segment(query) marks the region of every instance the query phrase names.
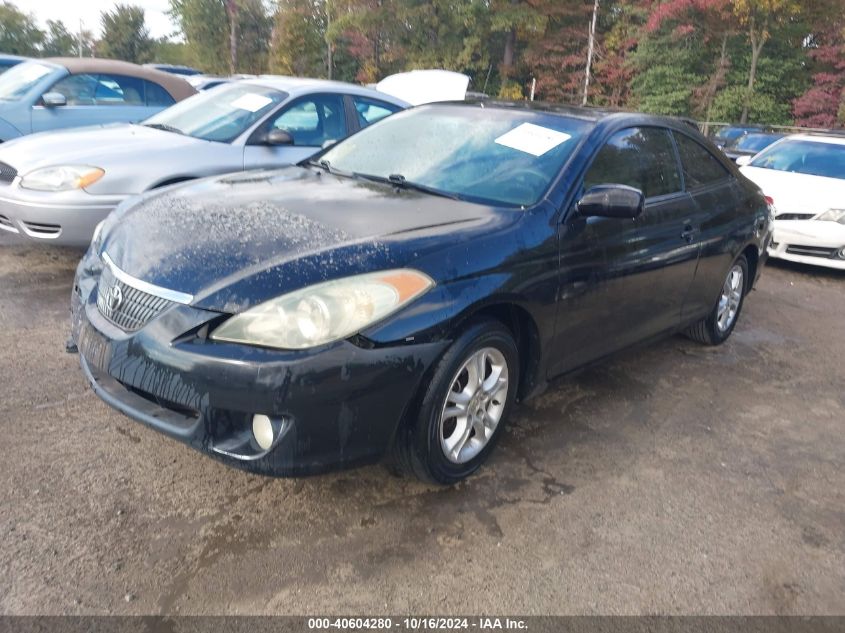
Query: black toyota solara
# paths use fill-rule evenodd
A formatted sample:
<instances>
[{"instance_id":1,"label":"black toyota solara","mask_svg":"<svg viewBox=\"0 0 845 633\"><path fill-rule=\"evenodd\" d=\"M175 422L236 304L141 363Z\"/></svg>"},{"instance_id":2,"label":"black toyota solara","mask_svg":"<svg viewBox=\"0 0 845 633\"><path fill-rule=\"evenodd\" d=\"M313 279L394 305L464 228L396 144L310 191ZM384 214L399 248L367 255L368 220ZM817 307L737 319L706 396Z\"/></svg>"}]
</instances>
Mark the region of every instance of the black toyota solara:
<instances>
[{"instance_id":1,"label":"black toyota solara","mask_svg":"<svg viewBox=\"0 0 845 633\"><path fill-rule=\"evenodd\" d=\"M731 336L746 297L764 265L773 220L765 197L712 145L687 123L659 117L561 107L484 102L428 105L398 113L329 148L299 166L210 178L155 191L123 204L100 227L77 272L72 302L73 330L83 370L97 394L118 411L234 466L269 475L303 475L390 458L424 480L448 485L472 474L493 450L515 402L538 393L551 378L648 339L681 331L705 345L718 345ZM321 126L319 117L302 125Z\"/></svg>"}]
</instances>

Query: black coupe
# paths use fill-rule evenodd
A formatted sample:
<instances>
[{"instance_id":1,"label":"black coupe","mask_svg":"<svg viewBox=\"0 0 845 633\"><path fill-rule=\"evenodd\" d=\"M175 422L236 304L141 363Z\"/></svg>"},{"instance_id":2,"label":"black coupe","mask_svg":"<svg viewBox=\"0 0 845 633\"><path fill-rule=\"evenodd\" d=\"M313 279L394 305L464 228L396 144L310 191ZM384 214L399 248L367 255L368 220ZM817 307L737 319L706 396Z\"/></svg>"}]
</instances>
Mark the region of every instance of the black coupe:
<instances>
[{"instance_id":1,"label":"black coupe","mask_svg":"<svg viewBox=\"0 0 845 633\"><path fill-rule=\"evenodd\" d=\"M299 166L211 178L155 191L121 205L100 227L78 270L72 297L73 331L83 370L99 397L123 413L234 466L269 475L301 475L373 462L389 455L422 479L449 485L471 474L490 455L515 401L536 393L548 379L653 337L681 332L709 346L725 342L763 265L771 235L771 211L761 193L708 141L686 123L660 117L574 108L488 102L427 105L396 114L365 129Z\"/></svg>"}]
</instances>

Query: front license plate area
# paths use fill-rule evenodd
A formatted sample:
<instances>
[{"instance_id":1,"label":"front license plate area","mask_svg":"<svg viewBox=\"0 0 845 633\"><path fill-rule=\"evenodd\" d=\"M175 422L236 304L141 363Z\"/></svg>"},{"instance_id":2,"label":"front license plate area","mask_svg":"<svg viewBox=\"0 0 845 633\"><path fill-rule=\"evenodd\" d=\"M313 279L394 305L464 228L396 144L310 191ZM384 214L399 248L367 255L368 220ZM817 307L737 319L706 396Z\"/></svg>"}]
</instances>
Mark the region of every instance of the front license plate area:
<instances>
[{"instance_id":1,"label":"front license plate area","mask_svg":"<svg viewBox=\"0 0 845 633\"><path fill-rule=\"evenodd\" d=\"M86 320L81 325L78 344L79 351L84 357L89 365L103 372L107 371L111 359L112 349L110 341L93 328Z\"/></svg>"}]
</instances>

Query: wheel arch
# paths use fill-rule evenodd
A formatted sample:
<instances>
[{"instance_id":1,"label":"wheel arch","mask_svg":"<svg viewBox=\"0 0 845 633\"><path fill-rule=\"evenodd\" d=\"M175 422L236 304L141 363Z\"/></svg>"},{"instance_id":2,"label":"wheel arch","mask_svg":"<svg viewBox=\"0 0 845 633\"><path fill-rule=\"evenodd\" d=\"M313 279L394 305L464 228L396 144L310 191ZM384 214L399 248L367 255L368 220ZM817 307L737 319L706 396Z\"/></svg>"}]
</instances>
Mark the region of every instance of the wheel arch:
<instances>
[{"instance_id":1,"label":"wheel arch","mask_svg":"<svg viewBox=\"0 0 845 633\"><path fill-rule=\"evenodd\" d=\"M153 184L147 189L150 190L158 189L163 187L172 185L197 179L197 176L187 175L177 176L168 178Z\"/></svg>"},{"instance_id":2,"label":"wheel arch","mask_svg":"<svg viewBox=\"0 0 845 633\"><path fill-rule=\"evenodd\" d=\"M524 399L538 383L538 376L540 364L540 340L539 329L535 320L529 311L522 306L512 301L501 300L496 302L486 304L465 315L457 323L454 329L459 330L474 322L486 318L493 319L503 324L511 333L517 345L520 357L520 376L517 394L518 399Z\"/></svg>"}]
</instances>

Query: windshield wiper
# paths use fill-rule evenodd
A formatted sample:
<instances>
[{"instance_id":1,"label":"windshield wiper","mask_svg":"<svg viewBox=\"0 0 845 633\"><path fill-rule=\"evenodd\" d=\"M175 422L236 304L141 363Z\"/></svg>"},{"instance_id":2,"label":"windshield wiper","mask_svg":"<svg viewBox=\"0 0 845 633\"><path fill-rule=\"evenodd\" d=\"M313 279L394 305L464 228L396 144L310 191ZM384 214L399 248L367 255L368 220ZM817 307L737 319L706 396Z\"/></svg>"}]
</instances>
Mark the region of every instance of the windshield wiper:
<instances>
[{"instance_id":1,"label":"windshield wiper","mask_svg":"<svg viewBox=\"0 0 845 633\"><path fill-rule=\"evenodd\" d=\"M304 162L305 164L322 169L328 173L339 176L346 177L354 177L353 173L341 170L331 166L330 162L324 159L318 160L310 159Z\"/></svg>"},{"instance_id":2,"label":"windshield wiper","mask_svg":"<svg viewBox=\"0 0 845 633\"><path fill-rule=\"evenodd\" d=\"M405 189L409 189L436 196L443 197L455 200L463 200L458 195L408 180L402 174L392 174L387 177L358 173L354 173L355 177L393 185L399 188Z\"/></svg>"},{"instance_id":3,"label":"windshield wiper","mask_svg":"<svg viewBox=\"0 0 845 633\"><path fill-rule=\"evenodd\" d=\"M158 123L143 123L144 126L152 128L179 134L184 136L184 132L177 128L166 124Z\"/></svg>"}]
</instances>

